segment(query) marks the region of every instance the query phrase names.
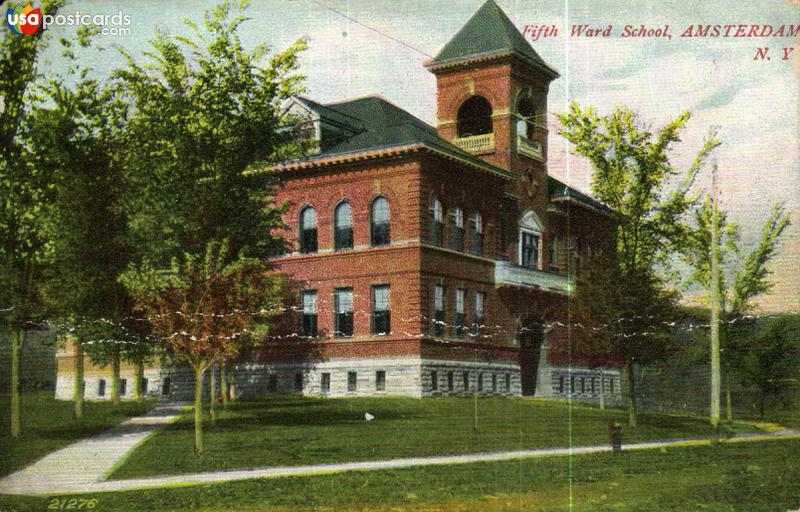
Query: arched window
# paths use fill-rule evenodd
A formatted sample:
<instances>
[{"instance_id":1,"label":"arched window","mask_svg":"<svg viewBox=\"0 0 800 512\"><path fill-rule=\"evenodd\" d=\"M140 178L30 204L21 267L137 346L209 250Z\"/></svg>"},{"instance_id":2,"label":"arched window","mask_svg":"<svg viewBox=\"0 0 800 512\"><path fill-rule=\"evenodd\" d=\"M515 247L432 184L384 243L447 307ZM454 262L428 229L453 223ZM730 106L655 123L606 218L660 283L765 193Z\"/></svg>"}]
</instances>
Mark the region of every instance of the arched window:
<instances>
[{"instance_id":1,"label":"arched window","mask_svg":"<svg viewBox=\"0 0 800 512\"><path fill-rule=\"evenodd\" d=\"M457 137L465 137L493 133L492 120L492 110L491 106L487 100L480 96L473 96L466 100L459 109L457 115Z\"/></svg>"},{"instance_id":2,"label":"arched window","mask_svg":"<svg viewBox=\"0 0 800 512\"><path fill-rule=\"evenodd\" d=\"M342 201L334 210L334 250L352 249L353 245L353 236L351 216L351 207L348 202Z\"/></svg>"},{"instance_id":3,"label":"arched window","mask_svg":"<svg viewBox=\"0 0 800 512\"><path fill-rule=\"evenodd\" d=\"M524 96L519 99L517 106L517 113L519 117L517 127L517 132L519 136L529 139L533 139L534 130L535 126L536 108L531 98L527 96Z\"/></svg>"},{"instance_id":4,"label":"arched window","mask_svg":"<svg viewBox=\"0 0 800 512\"><path fill-rule=\"evenodd\" d=\"M539 253L542 230L542 225L537 215L533 211L529 211L522 217L519 227L519 264L524 267L535 269L539 268Z\"/></svg>"},{"instance_id":5,"label":"arched window","mask_svg":"<svg viewBox=\"0 0 800 512\"><path fill-rule=\"evenodd\" d=\"M460 207L455 207L449 210L450 224L450 248L460 251L463 251L464 227L463 213Z\"/></svg>"},{"instance_id":6,"label":"arched window","mask_svg":"<svg viewBox=\"0 0 800 512\"><path fill-rule=\"evenodd\" d=\"M372 203L370 212L371 214L371 246L381 246L390 244L390 227L389 204L387 199L382 196L378 196Z\"/></svg>"},{"instance_id":7,"label":"arched window","mask_svg":"<svg viewBox=\"0 0 800 512\"><path fill-rule=\"evenodd\" d=\"M441 202L436 198L432 198L430 204L429 209L431 224L431 242L436 245L442 245L443 241L443 219L444 211Z\"/></svg>"},{"instance_id":8,"label":"arched window","mask_svg":"<svg viewBox=\"0 0 800 512\"><path fill-rule=\"evenodd\" d=\"M479 212L475 212L470 219L471 241L471 250L473 254L480 256L483 254L483 227L482 218Z\"/></svg>"},{"instance_id":9,"label":"arched window","mask_svg":"<svg viewBox=\"0 0 800 512\"><path fill-rule=\"evenodd\" d=\"M316 212L314 208L310 206L308 206L301 211L300 218L300 253L313 253L317 251L317 225Z\"/></svg>"}]
</instances>

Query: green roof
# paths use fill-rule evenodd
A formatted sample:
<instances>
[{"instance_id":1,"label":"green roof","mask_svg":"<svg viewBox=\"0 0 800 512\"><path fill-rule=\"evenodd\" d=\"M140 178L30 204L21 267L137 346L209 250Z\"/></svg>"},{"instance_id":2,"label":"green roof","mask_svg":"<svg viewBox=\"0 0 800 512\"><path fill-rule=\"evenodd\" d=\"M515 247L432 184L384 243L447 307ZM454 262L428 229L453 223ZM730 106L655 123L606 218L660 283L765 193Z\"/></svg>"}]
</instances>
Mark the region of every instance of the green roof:
<instances>
[{"instance_id":1,"label":"green roof","mask_svg":"<svg viewBox=\"0 0 800 512\"><path fill-rule=\"evenodd\" d=\"M430 149L506 178L514 178L514 173L491 164L465 151L440 137L435 128L379 96L369 96L338 103L322 104L303 97L295 97L299 102L316 114L323 125L323 133L320 142L320 151L298 160L282 163L286 165L298 164L353 154L414 145L423 145ZM607 213L613 212L605 205L552 177L547 177L548 194L551 201L570 199ZM324 131L325 124L331 127L331 131Z\"/></svg>"},{"instance_id":2,"label":"green roof","mask_svg":"<svg viewBox=\"0 0 800 512\"><path fill-rule=\"evenodd\" d=\"M602 203L552 177L548 176L547 180L548 194L551 201L564 200L572 199L578 202L589 206L608 214L614 214L613 210Z\"/></svg>"},{"instance_id":3,"label":"green roof","mask_svg":"<svg viewBox=\"0 0 800 512\"><path fill-rule=\"evenodd\" d=\"M487 0L483 5L451 39L442 49L427 65L432 66L466 60L475 57L494 54L509 51L531 64L546 72L552 78L559 76L557 72L545 63L502 10L493 0Z\"/></svg>"},{"instance_id":4,"label":"green roof","mask_svg":"<svg viewBox=\"0 0 800 512\"><path fill-rule=\"evenodd\" d=\"M379 96L369 96L339 103L322 104L303 98L296 98L318 115L323 126L323 132L320 142L320 151L297 161L283 163L286 165L305 161L309 162L336 156L421 144L433 150L508 178L513 176L509 171L493 165L465 151L440 137L435 128ZM326 125L332 127L331 131L324 130Z\"/></svg>"}]
</instances>

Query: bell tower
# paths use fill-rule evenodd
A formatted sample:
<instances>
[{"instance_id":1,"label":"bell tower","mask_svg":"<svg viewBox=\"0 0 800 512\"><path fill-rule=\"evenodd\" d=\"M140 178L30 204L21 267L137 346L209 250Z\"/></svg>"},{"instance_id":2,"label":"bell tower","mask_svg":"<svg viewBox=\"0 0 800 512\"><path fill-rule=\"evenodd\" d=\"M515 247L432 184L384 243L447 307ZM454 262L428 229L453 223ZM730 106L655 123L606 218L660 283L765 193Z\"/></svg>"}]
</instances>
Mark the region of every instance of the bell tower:
<instances>
[{"instance_id":1,"label":"bell tower","mask_svg":"<svg viewBox=\"0 0 800 512\"><path fill-rule=\"evenodd\" d=\"M558 72L544 62L494 0L487 0L426 66L437 78L437 128L439 135L462 149L499 167L512 171L518 177L507 189L509 223L532 209L540 219L547 219L547 96L550 82L559 77Z\"/></svg>"}]
</instances>

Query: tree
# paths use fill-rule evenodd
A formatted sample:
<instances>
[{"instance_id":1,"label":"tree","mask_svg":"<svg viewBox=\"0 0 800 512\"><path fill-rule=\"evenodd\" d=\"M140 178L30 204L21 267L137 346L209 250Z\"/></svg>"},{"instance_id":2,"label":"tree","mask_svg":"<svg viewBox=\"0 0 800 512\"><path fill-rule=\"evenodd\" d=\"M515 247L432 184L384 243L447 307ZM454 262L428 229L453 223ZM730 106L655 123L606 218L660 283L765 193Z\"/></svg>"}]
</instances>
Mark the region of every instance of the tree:
<instances>
[{"instance_id":1,"label":"tree","mask_svg":"<svg viewBox=\"0 0 800 512\"><path fill-rule=\"evenodd\" d=\"M780 237L790 222L784 207L775 205L762 229L759 241L747 255L741 246L739 226L728 221L726 212L718 210L715 217L712 199L707 199L694 213L694 222L682 252L684 259L691 269L687 282L699 284L710 296L711 289L712 227L716 218L719 235L718 248L721 273L718 286L722 325L720 330L722 350L722 364L725 376L726 416L728 421L732 421L730 376L734 368L741 367L752 348L751 341L755 326L746 316L754 308L753 299L771 289L769 263L776 253Z\"/></svg>"},{"instance_id":2,"label":"tree","mask_svg":"<svg viewBox=\"0 0 800 512\"><path fill-rule=\"evenodd\" d=\"M82 367L84 350L94 364L112 366L111 392L114 403L119 403L119 373L123 333L119 321L130 312L130 301L118 279L128 263L130 253L124 235L126 224L121 208L123 175L116 156L126 117L125 105L117 99L113 90L85 77L85 70L74 87L67 86L59 79L53 79L39 89L34 106L26 119L25 146L27 157L33 167L47 176L50 199L42 211L41 234L47 242L47 257L50 262L44 296L55 314L72 327L72 337L76 347L76 382L75 389L76 415L81 416L83 398ZM69 54L71 43L62 41Z\"/></svg>"},{"instance_id":3,"label":"tree","mask_svg":"<svg viewBox=\"0 0 800 512\"><path fill-rule=\"evenodd\" d=\"M611 114L601 117L590 107L583 109L574 102L569 111L561 116L563 128L560 133L572 143L576 152L589 160L594 168L591 186L593 195L611 209L615 228L615 245L606 260L606 274L578 281L575 294L576 310L587 316L585 321L594 328L601 329L599 336L587 336L584 344L593 345L588 351L596 357L618 357L627 370L629 425L636 426L636 414L633 366L653 361L653 354L663 355L670 352L660 346L668 341L656 319L665 319L661 312L673 313L676 294L667 290L658 275L659 268L668 264L670 255L685 242L688 230L683 219L697 197L689 192L702 165L719 142L714 131L707 138L688 171L682 173L669 162L669 152L690 117L688 112L683 113L655 133L643 126L636 113L626 107L619 107ZM667 185L676 178L681 182L670 194L666 192ZM664 310L653 307L660 304ZM604 326L614 325L613 330Z\"/></svg>"},{"instance_id":4,"label":"tree","mask_svg":"<svg viewBox=\"0 0 800 512\"><path fill-rule=\"evenodd\" d=\"M751 339L750 348L742 357L741 369L745 383L756 387L758 391L759 413L760 419L763 419L766 401L769 397L779 397L786 396L789 389L798 384L797 370L800 359L800 323L796 315L784 315L769 320L758 331L755 339Z\"/></svg>"},{"instance_id":5,"label":"tree","mask_svg":"<svg viewBox=\"0 0 800 512\"><path fill-rule=\"evenodd\" d=\"M30 86L38 80L37 58L48 42L44 29L30 36L14 36L7 32L0 41L0 311L4 314L0 317L11 337L11 409L10 413L11 435L16 439L20 434L19 352L25 338L26 326L42 317L41 302L37 291L42 264L41 253L45 244L37 232L42 205L46 203L47 189L45 176L26 161L19 139L26 110ZM43 1L42 11L52 15L63 4L62 0Z\"/></svg>"},{"instance_id":6,"label":"tree","mask_svg":"<svg viewBox=\"0 0 800 512\"><path fill-rule=\"evenodd\" d=\"M268 48L262 44L249 52L242 47L237 30L246 19L235 11L230 2L224 2L206 14L203 29L188 20L193 37L173 37L161 32L151 42L150 65L141 65L128 53L126 65L113 74L121 97L130 106L123 146L127 195L124 210L128 218L130 245L135 248L135 255L122 281L140 306L151 313L154 328L175 358L190 365L195 371L197 399L195 404L196 452L202 451L201 399L203 372L209 365L230 360L245 345L254 341L253 324L264 328L264 316L240 317L230 325L223 322L205 323L178 317L183 314L215 315L247 310L246 305L261 306L267 298L254 290L244 293L251 282L261 282L265 291L275 291L283 281L258 262L283 251L284 241L270 235L275 228L282 227L282 208L271 202L274 184L269 174L245 172L285 157L293 136L282 114L282 103L300 90L301 75L297 73L299 53L306 47L302 39L282 52L267 56Z\"/></svg>"},{"instance_id":7,"label":"tree","mask_svg":"<svg viewBox=\"0 0 800 512\"><path fill-rule=\"evenodd\" d=\"M571 305L571 313L574 322L581 325L583 329L573 329L573 351L579 354L593 367L622 365L626 382L626 398L629 426L637 426L634 365L650 365L666 359L677 350L671 331L678 314L677 293L663 288L652 273L641 273L624 277L611 255L601 254L596 257L578 277Z\"/></svg>"},{"instance_id":8,"label":"tree","mask_svg":"<svg viewBox=\"0 0 800 512\"><path fill-rule=\"evenodd\" d=\"M235 356L248 346L258 342L268 332L269 320L280 312L280 305L285 295L285 280L277 274L266 271L266 265L257 259L240 258L231 262L227 241L218 244L211 242L203 259L188 256L183 264L175 262L170 270L152 268L146 264L125 274L122 279L137 299L141 310L150 316L155 331L161 338L176 361L188 364L195 372L195 453L203 452L202 431L202 412L203 378L206 369Z\"/></svg>"}]
</instances>

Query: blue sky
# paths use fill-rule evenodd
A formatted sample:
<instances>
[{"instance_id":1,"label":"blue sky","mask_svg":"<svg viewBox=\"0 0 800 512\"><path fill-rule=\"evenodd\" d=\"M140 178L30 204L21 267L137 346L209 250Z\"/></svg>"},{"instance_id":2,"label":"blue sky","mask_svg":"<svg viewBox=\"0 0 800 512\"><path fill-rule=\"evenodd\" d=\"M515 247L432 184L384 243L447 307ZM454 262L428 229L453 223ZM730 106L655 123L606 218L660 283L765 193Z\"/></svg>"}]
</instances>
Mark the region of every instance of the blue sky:
<instances>
[{"instance_id":1,"label":"blue sky","mask_svg":"<svg viewBox=\"0 0 800 512\"><path fill-rule=\"evenodd\" d=\"M780 49L795 44L791 39L679 38L681 32L690 24L800 24L800 7L795 0L763 0L759 2L682 1L496 0L520 30L524 24L555 24L562 30L558 37L532 42L537 52L563 75L551 85L549 97L551 174L587 190L591 169L560 139L555 114L562 112L571 99L607 113L620 103L635 108L654 129L686 109L694 114L672 159L680 166L687 167L711 125L720 126L723 145L718 154L722 202L743 228L744 239L752 242L772 203L784 202L796 213L800 208L800 63L778 60ZM484 0L254 0L246 14L252 19L240 28L243 41L250 46L264 41L279 50L300 37L308 37L310 47L301 60L309 97L325 102L372 94L381 95L430 123L435 122L435 80L421 64L443 46ZM213 1L85 1L69 2L63 13L111 14L120 11L132 17L131 35L97 38L104 50L93 49L81 54L101 76L121 63L115 45L139 55L156 28L183 33L187 30L177 21L186 17L198 21ZM795 213L795 224L776 268L800 281L795 258L800 257L799 216ZM672 39L618 37L625 24L659 27L669 23ZM613 25L614 35L607 39L568 38L565 33L575 23L603 27ZM42 69L60 71L64 64L53 47ZM757 47L771 47L772 62L753 61ZM800 294L796 285L779 293L794 294L790 301L800 307ZM69 37L73 29L58 27L52 33ZM703 175L697 185L708 188L708 175ZM399 39L420 51L413 50L391 39Z\"/></svg>"}]
</instances>

